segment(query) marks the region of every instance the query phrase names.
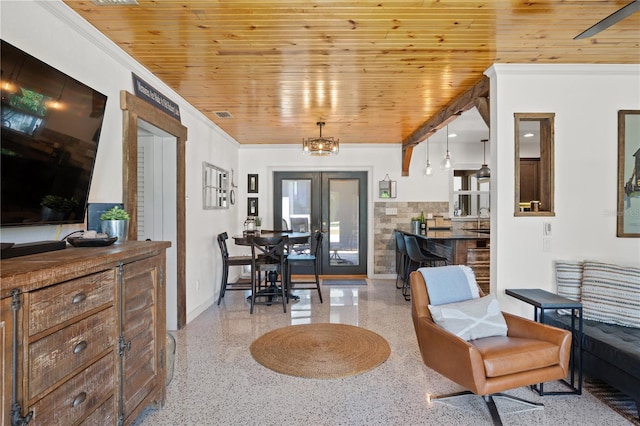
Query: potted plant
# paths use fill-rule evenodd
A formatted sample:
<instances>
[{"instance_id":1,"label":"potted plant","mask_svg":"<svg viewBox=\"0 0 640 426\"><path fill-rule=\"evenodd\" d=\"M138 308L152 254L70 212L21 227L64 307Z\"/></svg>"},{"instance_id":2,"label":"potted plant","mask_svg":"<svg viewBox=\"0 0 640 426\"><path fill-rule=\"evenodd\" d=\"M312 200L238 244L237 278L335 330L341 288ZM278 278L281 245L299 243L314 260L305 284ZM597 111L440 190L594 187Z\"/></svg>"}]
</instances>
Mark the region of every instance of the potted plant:
<instances>
[{"instance_id":1,"label":"potted plant","mask_svg":"<svg viewBox=\"0 0 640 426\"><path fill-rule=\"evenodd\" d=\"M110 237L117 237L115 244L123 243L126 242L128 234L128 229L130 216L126 210L122 209L118 206L115 206L110 209L102 213L100 217L102 228L102 232L106 234Z\"/></svg>"},{"instance_id":2,"label":"potted plant","mask_svg":"<svg viewBox=\"0 0 640 426\"><path fill-rule=\"evenodd\" d=\"M73 210L77 207L78 201L73 197L67 198L57 195L50 194L43 197L40 203L42 207L42 213L41 211L42 220L46 221L57 220L64 220L68 218Z\"/></svg>"}]
</instances>

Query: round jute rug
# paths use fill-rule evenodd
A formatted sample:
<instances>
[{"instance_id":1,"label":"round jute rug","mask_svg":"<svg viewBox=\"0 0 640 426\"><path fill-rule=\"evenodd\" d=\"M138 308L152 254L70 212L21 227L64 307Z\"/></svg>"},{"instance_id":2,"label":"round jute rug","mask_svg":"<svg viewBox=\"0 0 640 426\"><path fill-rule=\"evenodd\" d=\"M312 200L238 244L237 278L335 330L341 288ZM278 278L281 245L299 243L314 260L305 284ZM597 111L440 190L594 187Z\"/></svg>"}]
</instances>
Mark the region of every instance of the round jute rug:
<instances>
[{"instance_id":1,"label":"round jute rug","mask_svg":"<svg viewBox=\"0 0 640 426\"><path fill-rule=\"evenodd\" d=\"M359 327L343 324L320 323L289 326L271 331L256 339L250 346L250 351L255 360L264 366L279 373L295 376L309 378L331 379L357 375L376 367L385 361L390 354L390 347L386 340L372 331Z\"/></svg>"}]
</instances>

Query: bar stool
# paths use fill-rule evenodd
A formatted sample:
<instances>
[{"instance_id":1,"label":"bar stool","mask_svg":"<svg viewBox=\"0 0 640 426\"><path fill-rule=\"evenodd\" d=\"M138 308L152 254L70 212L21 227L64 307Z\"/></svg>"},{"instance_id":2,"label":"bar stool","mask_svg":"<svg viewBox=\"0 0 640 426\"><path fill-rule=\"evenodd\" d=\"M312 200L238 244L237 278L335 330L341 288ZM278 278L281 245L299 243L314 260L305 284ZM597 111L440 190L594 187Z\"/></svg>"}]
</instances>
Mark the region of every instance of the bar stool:
<instances>
[{"instance_id":1,"label":"bar stool","mask_svg":"<svg viewBox=\"0 0 640 426\"><path fill-rule=\"evenodd\" d=\"M437 255L421 248L415 235L404 235L404 240L409 261L407 262L407 266L404 277L404 283L402 293L406 301L411 300L410 296L409 273L421 267L444 266L448 264L448 260L445 258Z\"/></svg>"},{"instance_id":2,"label":"bar stool","mask_svg":"<svg viewBox=\"0 0 640 426\"><path fill-rule=\"evenodd\" d=\"M399 289L403 287L406 280L405 276L405 272L407 268L407 261L409 260L404 239L404 234L400 231L395 230L395 234L396 244L396 248L398 255L396 258L396 288ZM398 284L399 278L401 281L400 287Z\"/></svg>"}]
</instances>

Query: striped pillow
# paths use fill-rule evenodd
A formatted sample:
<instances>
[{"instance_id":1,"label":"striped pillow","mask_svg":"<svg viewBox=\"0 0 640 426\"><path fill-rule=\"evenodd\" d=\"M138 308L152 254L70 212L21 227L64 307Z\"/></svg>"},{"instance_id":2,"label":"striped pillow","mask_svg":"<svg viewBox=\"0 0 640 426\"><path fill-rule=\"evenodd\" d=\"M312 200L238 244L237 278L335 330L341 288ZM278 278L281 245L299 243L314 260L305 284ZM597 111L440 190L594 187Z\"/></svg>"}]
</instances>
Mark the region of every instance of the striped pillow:
<instances>
[{"instance_id":1,"label":"striped pillow","mask_svg":"<svg viewBox=\"0 0 640 426\"><path fill-rule=\"evenodd\" d=\"M558 295L565 297L571 300L581 302L581 291L583 275L583 261L555 261L555 268L557 292ZM567 315L571 315L571 310L561 309L557 311L560 314Z\"/></svg>"},{"instance_id":2,"label":"striped pillow","mask_svg":"<svg viewBox=\"0 0 640 426\"><path fill-rule=\"evenodd\" d=\"M617 265L591 261L584 262L582 293L583 312L585 318L607 323L640 328L640 267Z\"/></svg>"}]
</instances>

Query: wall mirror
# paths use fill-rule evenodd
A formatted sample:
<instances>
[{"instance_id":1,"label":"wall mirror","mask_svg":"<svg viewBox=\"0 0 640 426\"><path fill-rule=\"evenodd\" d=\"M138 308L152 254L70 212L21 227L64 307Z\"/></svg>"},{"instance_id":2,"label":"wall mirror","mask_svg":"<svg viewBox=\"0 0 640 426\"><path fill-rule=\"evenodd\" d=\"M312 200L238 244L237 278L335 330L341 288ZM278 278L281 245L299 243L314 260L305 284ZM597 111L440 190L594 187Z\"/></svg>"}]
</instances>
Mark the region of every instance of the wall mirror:
<instances>
[{"instance_id":1,"label":"wall mirror","mask_svg":"<svg viewBox=\"0 0 640 426\"><path fill-rule=\"evenodd\" d=\"M640 237L640 110L619 110L618 115L618 182L617 237Z\"/></svg>"},{"instance_id":2,"label":"wall mirror","mask_svg":"<svg viewBox=\"0 0 640 426\"><path fill-rule=\"evenodd\" d=\"M514 216L554 216L554 113L515 113L515 193Z\"/></svg>"},{"instance_id":3,"label":"wall mirror","mask_svg":"<svg viewBox=\"0 0 640 426\"><path fill-rule=\"evenodd\" d=\"M228 200L229 200L228 194L229 190L228 175L227 171L206 162L203 162L203 209L225 209L229 208Z\"/></svg>"}]
</instances>

